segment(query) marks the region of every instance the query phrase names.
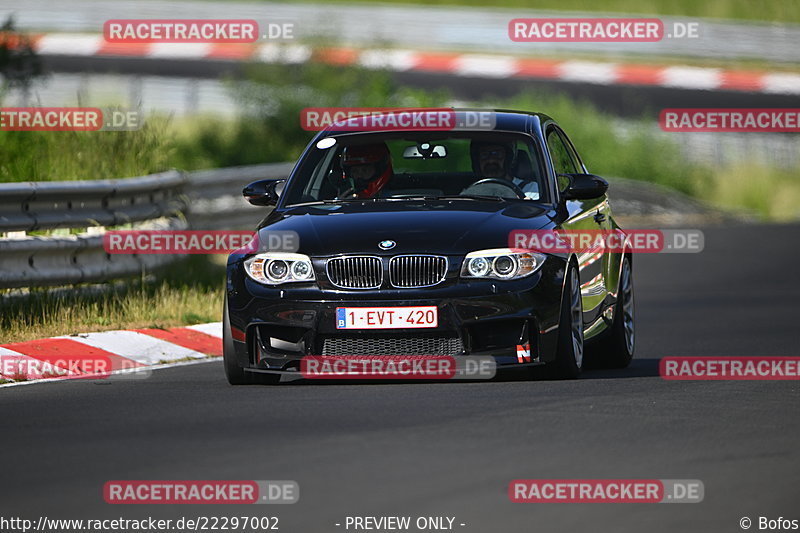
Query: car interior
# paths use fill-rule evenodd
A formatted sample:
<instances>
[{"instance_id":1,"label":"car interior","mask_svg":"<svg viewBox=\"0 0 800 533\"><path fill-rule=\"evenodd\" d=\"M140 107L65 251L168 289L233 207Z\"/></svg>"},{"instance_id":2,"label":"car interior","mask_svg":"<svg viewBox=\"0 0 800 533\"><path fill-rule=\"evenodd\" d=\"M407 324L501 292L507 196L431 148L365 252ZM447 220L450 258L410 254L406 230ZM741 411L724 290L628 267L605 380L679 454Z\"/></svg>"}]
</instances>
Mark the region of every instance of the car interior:
<instances>
[{"instance_id":1,"label":"car interior","mask_svg":"<svg viewBox=\"0 0 800 533\"><path fill-rule=\"evenodd\" d=\"M473 167L469 149L472 137L439 138L421 138L390 139L385 141L390 150L393 171L387 185L375 196L379 198L428 197L485 194L514 198L518 195L500 184L488 184L479 191L469 188L484 177L478 174ZM344 170L341 164L341 155L348 142L337 142L332 149L317 161L313 172L296 203L300 203L339 199L346 188L341 184L346 183ZM538 162L537 151L524 139L501 135L496 142L503 142L512 147L513 155L509 171L516 183L529 184L526 188L526 198L535 200L539 199L538 191L543 189L541 166L532 162L533 157ZM356 143L365 143L364 137L358 137Z\"/></svg>"}]
</instances>

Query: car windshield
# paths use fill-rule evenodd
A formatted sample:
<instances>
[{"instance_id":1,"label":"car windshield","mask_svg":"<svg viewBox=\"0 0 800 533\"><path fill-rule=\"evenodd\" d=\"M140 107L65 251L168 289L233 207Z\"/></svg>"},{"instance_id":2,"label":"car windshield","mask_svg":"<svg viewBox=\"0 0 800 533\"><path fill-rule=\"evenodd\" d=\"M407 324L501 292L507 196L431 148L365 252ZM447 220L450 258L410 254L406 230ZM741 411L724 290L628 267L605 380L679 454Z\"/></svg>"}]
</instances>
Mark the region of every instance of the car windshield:
<instances>
[{"instance_id":1,"label":"car windshield","mask_svg":"<svg viewBox=\"0 0 800 533\"><path fill-rule=\"evenodd\" d=\"M384 133L347 134L324 138L309 150L287 188L285 206L317 202L334 203L366 199L387 200L452 198L479 199L498 201L511 200L543 201L546 189L540 152L530 136L511 132L407 133L394 136Z\"/></svg>"}]
</instances>

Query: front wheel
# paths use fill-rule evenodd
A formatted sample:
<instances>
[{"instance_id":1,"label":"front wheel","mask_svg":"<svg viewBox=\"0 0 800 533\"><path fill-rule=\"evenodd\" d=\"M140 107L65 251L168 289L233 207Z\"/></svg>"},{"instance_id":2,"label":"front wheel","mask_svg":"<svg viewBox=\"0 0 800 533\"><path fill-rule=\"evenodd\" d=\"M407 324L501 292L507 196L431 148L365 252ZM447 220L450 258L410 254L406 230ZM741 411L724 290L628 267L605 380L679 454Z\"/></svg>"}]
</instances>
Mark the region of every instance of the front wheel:
<instances>
[{"instance_id":1,"label":"front wheel","mask_svg":"<svg viewBox=\"0 0 800 533\"><path fill-rule=\"evenodd\" d=\"M562 298L558 335L557 355L555 361L546 366L547 374L553 379L575 379L580 375L583 364L584 346L582 301L579 276L577 268L570 264L567 268L567 277Z\"/></svg>"},{"instance_id":2,"label":"front wheel","mask_svg":"<svg viewBox=\"0 0 800 533\"><path fill-rule=\"evenodd\" d=\"M238 363L235 351L232 337L228 312L228 304L226 295L224 306L223 315L223 360L226 377L230 385L263 384L277 384L280 380L280 375L274 374L266 374L246 372Z\"/></svg>"},{"instance_id":3,"label":"front wheel","mask_svg":"<svg viewBox=\"0 0 800 533\"><path fill-rule=\"evenodd\" d=\"M226 377L230 385L241 385L249 383L248 377L243 368L239 366L236 356L232 337L228 311L227 294L224 301L223 317L223 360Z\"/></svg>"},{"instance_id":4,"label":"front wheel","mask_svg":"<svg viewBox=\"0 0 800 533\"><path fill-rule=\"evenodd\" d=\"M615 305L612 324L606 338L602 339L592 354L592 359L599 366L605 368L624 368L628 366L633 358L635 345L635 316L632 265L629 257L625 256L622 261L617 301Z\"/></svg>"}]
</instances>

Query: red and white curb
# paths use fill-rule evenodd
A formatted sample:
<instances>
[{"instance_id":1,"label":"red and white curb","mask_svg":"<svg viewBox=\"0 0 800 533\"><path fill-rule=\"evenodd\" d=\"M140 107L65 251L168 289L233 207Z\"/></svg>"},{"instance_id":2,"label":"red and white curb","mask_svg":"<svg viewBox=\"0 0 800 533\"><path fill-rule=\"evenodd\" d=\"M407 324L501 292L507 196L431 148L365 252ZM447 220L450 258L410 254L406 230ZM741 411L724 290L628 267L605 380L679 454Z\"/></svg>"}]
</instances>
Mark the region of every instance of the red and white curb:
<instances>
[{"instance_id":1,"label":"red and white curb","mask_svg":"<svg viewBox=\"0 0 800 533\"><path fill-rule=\"evenodd\" d=\"M137 369L175 366L178 362L208 360L222 355L222 322L216 322L183 327L160 329L150 328L87 333L0 345L0 378L8 380L20 379L19 374L10 372L16 368L37 370L24 373L24 381L16 381L2 386L24 383L52 381L60 378L51 376L60 371L70 378L81 374L73 370L82 363L100 359L110 362L112 374L117 371L122 373Z\"/></svg>"},{"instance_id":2,"label":"red and white curb","mask_svg":"<svg viewBox=\"0 0 800 533\"><path fill-rule=\"evenodd\" d=\"M571 82L610 85L654 86L700 90L724 90L778 94L800 94L800 74L751 70L734 70L688 66L668 66L647 64L598 62L581 60L556 60L498 55L419 51L398 49L370 50L343 47L314 49L303 44L287 44L137 43L124 44L108 43L99 35L53 33L34 37L34 47L39 54L53 56L124 57L182 60L216 60L302 63L311 60L340 65L359 65L369 68L454 74L458 76L504 79L509 78L557 80Z\"/></svg>"}]
</instances>

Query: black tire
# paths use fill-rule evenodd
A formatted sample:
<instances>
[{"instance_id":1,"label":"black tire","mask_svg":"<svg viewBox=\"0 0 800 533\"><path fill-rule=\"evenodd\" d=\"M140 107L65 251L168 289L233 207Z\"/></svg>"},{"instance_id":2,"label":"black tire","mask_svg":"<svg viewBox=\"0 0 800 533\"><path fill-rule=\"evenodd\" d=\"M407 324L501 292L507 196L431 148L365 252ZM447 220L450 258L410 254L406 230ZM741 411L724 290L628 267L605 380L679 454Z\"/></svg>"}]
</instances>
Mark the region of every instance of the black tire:
<instances>
[{"instance_id":1,"label":"black tire","mask_svg":"<svg viewBox=\"0 0 800 533\"><path fill-rule=\"evenodd\" d=\"M238 363L236 356L230 331L230 324L228 314L227 296L226 295L223 314L223 357L225 372L229 384L234 385L261 384L278 384L281 378L280 374L273 374L246 372Z\"/></svg>"},{"instance_id":2,"label":"black tire","mask_svg":"<svg viewBox=\"0 0 800 533\"><path fill-rule=\"evenodd\" d=\"M584 348L582 304L579 275L576 267L571 264L567 268L567 277L565 281L562 298L558 334L558 341L556 359L545 366L545 374L552 379L575 379L580 375L582 367Z\"/></svg>"},{"instance_id":3,"label":"black tire","mask_svg":"<svg viewBox=\"0 0 800 533\"><path fill-rule=\"evenodd\" d=\"M226 295L225 299L223 313L223 359L226 378L231 385L242 385L250 383L249 376L238 363L235 352L232 338L230 330L230 325L228 313L228 304Z\"/></svg>"},{"instance_id":4,"label":"black tire","mask_svg":"<svg viewBox=\"0 0 800 533\"><path fill-rule=\"evenodd\" d=\"M635 345L635 308L633 284L632 264L628 256L624 256L621 267L618 292L619 296L614 309L612 324L606 336L598 341L592 349L591 359L592 365L601 368L623 368L628 367L634 355Z\"/></svg>"}]
</instances>

